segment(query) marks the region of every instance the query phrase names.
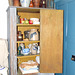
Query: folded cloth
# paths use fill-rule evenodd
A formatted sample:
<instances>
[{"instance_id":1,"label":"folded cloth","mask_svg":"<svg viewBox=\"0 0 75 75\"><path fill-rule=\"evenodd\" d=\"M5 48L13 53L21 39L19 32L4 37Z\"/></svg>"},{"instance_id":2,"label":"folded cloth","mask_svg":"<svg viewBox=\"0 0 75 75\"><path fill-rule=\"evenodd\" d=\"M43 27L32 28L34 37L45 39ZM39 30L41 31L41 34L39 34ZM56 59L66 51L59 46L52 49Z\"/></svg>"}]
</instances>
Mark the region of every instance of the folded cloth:
<instances>
[{"instance_id":1,"label":"folded cloth","mask_svg":"<svg viewBox=\"0 0 75 75\"><path fill-rule=\"evenodd\" d=\"M26 74L33 73L38 73L39 71L35 69L33 70L25 70L20 67L18 68L21 70L22 74Z\"/></svg>"},{"instance_id":2,"label":"folded cloth","mask_svg":"<svg viewBox=\"0 0 75 75\"><path fill-rule=\"evenodd\" d=\"M38 70L39 68L37 66L36 68L32 68L28 69L29 70ZM28 70L25 68L22 69L25 71L26 71Z\"/></svg>"},{"instance_id":3,"label":"folded cloth","mask_svg":"<svg viewBox=\"0 0 75 75\"><path fill-rule=\"evenodd\" d=\"M24 67L29 66L29 67L32 66L30 67L34 66L38 66L38 63L33 61L30 61L26 62L22 62L20 65L21 68L26 68Z\"/></svg>"},{"instance_id":4,"label":"folded cloth","mask_svg":"<svg viewBox=\"0 0 75 75\"><path fill-rule=\"evenodd\" d=\"M25 66L27 67L23 67L27 70L28 70L32 68L37 68L37 66Z\"/></svg>"},{"instance_id":5,"label":"folded cloth","mask_svg":"<svg viewBox=\"0 0 75 75\"><path fill-rule=\"evenodd\" d=\"M0 60L0 65L4 67L8 67L8 45L7 47L8 44L6 39L0 39L0 58L1 62Z\"/></svg>"}]
</instances>

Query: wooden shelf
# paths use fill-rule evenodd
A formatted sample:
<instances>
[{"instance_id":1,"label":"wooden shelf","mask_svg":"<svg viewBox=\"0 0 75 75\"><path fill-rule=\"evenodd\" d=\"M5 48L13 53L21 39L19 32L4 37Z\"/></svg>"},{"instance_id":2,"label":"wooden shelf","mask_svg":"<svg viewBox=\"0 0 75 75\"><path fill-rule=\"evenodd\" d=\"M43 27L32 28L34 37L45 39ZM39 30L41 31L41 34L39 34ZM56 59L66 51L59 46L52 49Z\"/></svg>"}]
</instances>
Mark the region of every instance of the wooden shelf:
<instances>
[{"instance_id":1,"label":"wooden shelf","mask_svg":"<svg viewBox=\"0 0 75 75\"><path fill-rule=\"evenodd\" d=\"M41 41L39 41L17 41L17 43L37 43Z\"/></svg>"},{"instance_id":2,"label":"wooden shelf","mask_svg":"<svg viewBox=\"0 0 75 75\"><path fill-rule=\"evenodd\" d=\"M36 54L38 55L33 55L21 56L17 56L17 58L24 58L33 57L40 56L40 54Z\"/></svg>"},{"instance_id":3,"label":"wooden shelf","mask_svg":"<svg viewBox=\"0 0 75 75\"><path fill-rule=\"evenodd\" d=\"M28 27L35 27L33 26L37 27L40 27L40 24L17 24L17 26Z\"/></svg>"}]
</instances>

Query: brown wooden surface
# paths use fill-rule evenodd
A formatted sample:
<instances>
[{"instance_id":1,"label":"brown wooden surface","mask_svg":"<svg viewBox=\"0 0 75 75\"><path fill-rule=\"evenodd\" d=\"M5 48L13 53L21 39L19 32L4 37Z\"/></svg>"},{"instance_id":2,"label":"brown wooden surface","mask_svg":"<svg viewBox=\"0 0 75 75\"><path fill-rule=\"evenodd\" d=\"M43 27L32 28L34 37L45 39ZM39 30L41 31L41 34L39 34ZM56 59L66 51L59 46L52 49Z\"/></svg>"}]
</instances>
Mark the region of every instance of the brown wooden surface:
<instances>
[{"instance_id":1,"label":"brown wooden surface","mask_svg":"<svg viewBox=\"0 0 75 75\"><path fill-rule=\"evenodd\" d=\"M22 27L40 27L40 25L38 24L17 24L17 26Z\"/></svg>"},{"instance_id":2,"label":"brown wooden surface","mask_svg":"<svg viewBox=\"0 0 75 75\"><path fill-rule=\"evenodd\" d=\"M18 58L18 66L23 62L28 62L26 61L31 60L36 61L36 56L37 56L41 55L39 54L35 55L31 55L25 56L20 56L16 57Z\"/></svg>"},{"instance_id":3,"label":"brown wooden surface","mask_svg":"<svg viewBox=\"0 0 75 75\"><path fill-rule=\"evenodd\" d=\"M26 19L35 18L40 18L40 13L36 13L24 12L18 12L18 14L20 17L21 18L28 18Z\"/></svg>"},{"instance_id":4,"label":"brown wooden surface","mask_svg":"<svg viewBox=\"0 0 75 75\"><path fill-rule=\"evenodd\" d=\"M36 8L29 7L23 8L19 8L21 7L17 8L17 11L20 12L28 12L35 13L39 13L40 11L40 9Z\"/></svg>"},{"instance_id":5,"label":"brown wooden surface","mask_svg":"<svg viewBox=\"0 0 75 75\"><path fill-rule=\"evenodd\" d=\"M40 43L41 47L40 60L40 72L43 73L62 73L62 69L63 57L63 11L61 10L49 10L41 9L40 14L41 25L39 26L41 26L40 30L41 34L41 38Z\"/></svg>"},{"instance_id":6,"label":"brown wooden surface","mask_svg":"<svg viewBox=\"0 0 75 75\"><path fill-rule=\"evenodd\" d=\"M30 57L26 58L28 57L22 58L18 58L18 67L22 62L26 62L30 60L36 61L36 56L32 57Z\"/></svg>"},{"instance_id":7,"label":"brown wooden surface","mask_svg":"<svg viewBox=\"0 0 75 75\"><path fill-rule=\"evenodd\" d=\"M39 54L35 54L37 55L28 54L30 55L22 56L17 56L17 58L23 58L34 57L41 55Z\"/></svg>"}]
</instances>

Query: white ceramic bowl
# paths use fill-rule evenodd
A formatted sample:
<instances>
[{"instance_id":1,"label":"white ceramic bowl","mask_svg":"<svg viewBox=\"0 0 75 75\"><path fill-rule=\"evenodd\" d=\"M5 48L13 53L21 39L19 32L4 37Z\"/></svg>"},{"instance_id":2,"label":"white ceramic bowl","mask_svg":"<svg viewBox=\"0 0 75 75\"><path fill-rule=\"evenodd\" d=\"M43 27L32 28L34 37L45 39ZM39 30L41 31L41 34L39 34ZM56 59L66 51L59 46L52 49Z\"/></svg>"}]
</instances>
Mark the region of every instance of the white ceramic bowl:
<instances>
[{"instance_id":1,"label":"white ceramic bowl","mask_svg":"<svg viewBox=\"0 0 75 75\"><path fill-rule=\"evenodd\" d=\"M33 25L35 23L37 23L39 22L39 18L31 18L29 19L33 21Z\"/></svg>"},{"instance_id":2,"label":"white ceramic bowl","mask_svg":"<svg viewBox=\"0 0 75 75\"><path fill-rule=\"evenodd\" d=\"M40 57L38 55L36 58L37 63L40 64Z\"/></svg>"},{"instance_id":3,"label":"white ceramic bowl","mask_svg":"<svg viewBox=\"0 0 75 75\"><path fill-rule=\"evenodd\" d=\"M28 48L24 49L22 51L23 56L24 55L28 55L30 53L30 49Z\"/></svg>"},{"instance_id":4,"label":"white ceramic bowl","mask_svg":"<svg viewBox=\"0 0 75 75\"><path fill-rule=\"evenodd\" d=\"M33 24L40 24L40 22L33 22Z\"/></svg>"}]
</instances>

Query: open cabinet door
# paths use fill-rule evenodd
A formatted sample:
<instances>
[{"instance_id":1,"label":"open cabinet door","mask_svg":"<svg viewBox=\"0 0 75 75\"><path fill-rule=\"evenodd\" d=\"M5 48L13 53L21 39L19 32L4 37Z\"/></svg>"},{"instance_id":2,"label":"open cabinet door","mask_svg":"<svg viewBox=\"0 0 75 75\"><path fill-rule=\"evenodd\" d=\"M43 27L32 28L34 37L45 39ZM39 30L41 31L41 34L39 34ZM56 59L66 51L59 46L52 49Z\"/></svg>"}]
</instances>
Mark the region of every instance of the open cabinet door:
<instances>
[{"instance_id":1,"label":"open cabinet door","mask_svg":"<svg viewBox=\"0 0 75 75\"><path fill-rule=\"evenodd\" d=\"M62 73L62 71L63 67L62 69L63 63L63 10L55 10L41 9L40 12L40 19L41 23L40 30L40 45L41 49L40 58L40 72L43 73Z\"/></svg>"}]
</instances>

